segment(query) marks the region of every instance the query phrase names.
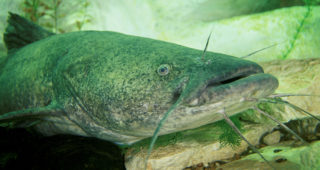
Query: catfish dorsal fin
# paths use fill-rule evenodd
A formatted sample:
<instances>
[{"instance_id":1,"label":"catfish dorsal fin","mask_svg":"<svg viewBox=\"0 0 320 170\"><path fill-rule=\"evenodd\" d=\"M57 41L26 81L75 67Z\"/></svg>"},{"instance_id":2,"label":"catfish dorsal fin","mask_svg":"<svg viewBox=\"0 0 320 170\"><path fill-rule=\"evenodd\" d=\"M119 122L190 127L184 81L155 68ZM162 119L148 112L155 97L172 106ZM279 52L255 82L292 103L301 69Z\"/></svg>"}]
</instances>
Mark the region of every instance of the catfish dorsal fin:
<instances>
[{"instance_id":1,"label":"catfish dorsal fin","mask_svg":"<svg viewBox=\"0 0 320 170\"><path fill-rule=\"evenodd\" d=\"M39 26L16 14L9 12L9 16L7 21L8 25L4 34L4 41L8 50L9 51L13 49L17 49L22 47L33 42L43 39L52 35L54 35L54 33L50 32Z\"/></svg>"}]
</instances>

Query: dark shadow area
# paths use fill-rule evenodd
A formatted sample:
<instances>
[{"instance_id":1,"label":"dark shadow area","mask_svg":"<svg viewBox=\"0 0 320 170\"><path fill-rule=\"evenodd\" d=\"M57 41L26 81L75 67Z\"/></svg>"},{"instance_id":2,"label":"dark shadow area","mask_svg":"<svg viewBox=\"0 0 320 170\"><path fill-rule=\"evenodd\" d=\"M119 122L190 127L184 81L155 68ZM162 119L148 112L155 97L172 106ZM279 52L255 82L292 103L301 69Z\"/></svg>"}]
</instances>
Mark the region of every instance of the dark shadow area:
<instances>
[{"instance_id":1,"label":"dark shadow area","mask_svg":"<svg viewBox=\"0 0 320 170\"><path fill-rule=\"evenodd\" d=\"M0 128L0 134L1 138L0 143L0 169L26 169L41 170L45 169L49 170L60 169L74 170L87 169L95 169L120 170L125 169L124 164L124 157L118 146L112 143L94 138L66 135L60 135L48 137L45 137L36 133L28 131L24 129L14 129Z\"/></svg>"}]
</instances>

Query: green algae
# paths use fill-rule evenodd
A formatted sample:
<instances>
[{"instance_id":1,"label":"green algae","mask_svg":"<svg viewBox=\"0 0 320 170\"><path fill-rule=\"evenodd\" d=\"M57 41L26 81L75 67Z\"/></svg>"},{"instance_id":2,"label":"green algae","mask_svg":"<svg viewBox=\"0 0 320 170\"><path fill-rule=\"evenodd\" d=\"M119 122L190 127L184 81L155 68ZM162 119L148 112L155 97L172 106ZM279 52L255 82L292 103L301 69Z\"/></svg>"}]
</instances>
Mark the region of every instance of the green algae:
<instances>
[{"instance_id":1,"label":"green algae","mask_svg":"<svg viewBox=\"0 0 320 170\"><path fill-rule=\"evenodd\" d=\"M277 159L281 158L286 160L286 161L294 163L299 165L301 170L319 169L320 165L320 156L319 158L320 150L320 141L318 141L310 144L311 145L297 147L293 147L282 145L268 146L263 148L259 150L269 161L274 161ZM261 161L260 157L256 154L252 154L247 156L242 160L252 160Z\"/></svg>"},{"instance_id":2,"label":"green algae","mask_svg":"<svg viewBox=\"0 0 320 170\"><path fill-rule=\"evenodd\" d=\"M158 148L165 147L170 145L174 146L180 143L188 144L194 142L204 144L209 144L213 142L218 141L225 147L226 146L236 147L240 145L241 139L233 130L223 119L214 123L202 126L198 128L182 131L165 135L160 135L154 145L154 150ZM142 150L146 150L151 142L151 138L147 138L142 140L131 145L122 145L123 152L126 152L129 148L133 152L138 152ZM240 114L230 117L230 118L241 131L242 133L246 131L242 128L242 124L239 119L242 114Z\"/></svg>"},{"instance_id":3,"label":"green algae","mask_svg":"<svg viewBox=\"0 0 320 170\"><path fill-rule=\"evenodd\" d=\"M303 18L300 21L300 23L297 29L296 28L296 33L295 33L288 49L282 57L282 59L286 59L291 52L295 45L297 39L298 39L301 32L303 28L305 23L306 23L306 21L311 14L311 9L312 11L311 5L310 7L309 2L310 1L306 0L305 1L307 5L307 9L304 15L303 14Z\"/></svg>"}]
</instances>

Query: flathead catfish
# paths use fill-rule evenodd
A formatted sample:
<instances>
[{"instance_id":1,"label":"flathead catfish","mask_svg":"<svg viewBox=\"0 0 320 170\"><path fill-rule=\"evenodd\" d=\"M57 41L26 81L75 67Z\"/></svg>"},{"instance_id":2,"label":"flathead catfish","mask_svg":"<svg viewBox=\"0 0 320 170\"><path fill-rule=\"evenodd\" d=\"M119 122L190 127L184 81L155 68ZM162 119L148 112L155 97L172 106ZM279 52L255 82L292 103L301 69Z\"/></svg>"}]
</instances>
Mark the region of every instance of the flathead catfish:
<instances>
[{"instance_id":1,"label":"flathead catfish","mask_svg":"<svg viewBox=\"0 0 320 170\"><path fill-rule=\"evenodd\" d=\"M231 115L238 113L251 107L256 104L257 100L247 100L263 98L273 93L278 86L278 80L271 75L263 73L263 69L256 63L227 55L211 52L207 52L202 58L203 51L189 48L167 42L106 31L81 31L56 35L14 14L10 14L9 21L4 38L8 51L8 55L4 62L0 64L0 122L2 126L23 127L31 126L42 133L48 135L64 133L95 137L119 143L131 143L152 136L159 122L173 105L177 105L161 128L160 135L197 127L223 119L222 110Z\"/></svg>"}]
</instances>

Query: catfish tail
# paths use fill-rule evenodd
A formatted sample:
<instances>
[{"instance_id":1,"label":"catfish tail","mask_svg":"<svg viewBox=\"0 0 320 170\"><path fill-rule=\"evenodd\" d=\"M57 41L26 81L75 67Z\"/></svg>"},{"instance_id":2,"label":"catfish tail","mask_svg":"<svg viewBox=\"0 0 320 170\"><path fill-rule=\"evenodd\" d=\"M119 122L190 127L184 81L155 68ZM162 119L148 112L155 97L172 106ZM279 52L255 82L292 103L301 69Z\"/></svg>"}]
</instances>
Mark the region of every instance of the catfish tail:
<instances>
[{"instance_id":1,"label":"catfish tail","mask_svg":"<svg viewBox=\"0 0 320 170\"><path fill-rule=\"evenodd\" d=\"M9 12L8 23L8 25L4 34L4 41L9 53L11 51L15 49L18 49L24 46L32 43L39 40L43 39L52 35L54 35L54 33L50 32L39 26L16 14Z\"/></svg>"}]
</instances>

